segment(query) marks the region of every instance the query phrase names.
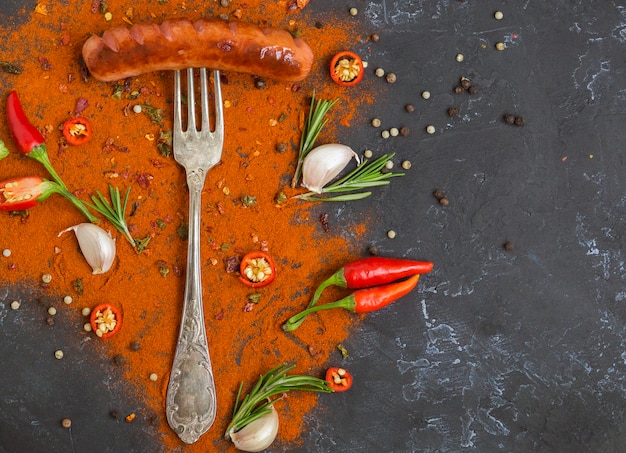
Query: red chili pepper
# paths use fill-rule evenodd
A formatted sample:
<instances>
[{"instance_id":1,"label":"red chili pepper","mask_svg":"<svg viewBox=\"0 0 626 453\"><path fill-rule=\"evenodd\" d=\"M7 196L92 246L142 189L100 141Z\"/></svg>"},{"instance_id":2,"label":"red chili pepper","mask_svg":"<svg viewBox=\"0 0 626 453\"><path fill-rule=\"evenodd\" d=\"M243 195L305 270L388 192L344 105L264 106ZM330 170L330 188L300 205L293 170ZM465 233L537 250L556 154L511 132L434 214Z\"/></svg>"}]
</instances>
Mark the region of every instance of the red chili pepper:
<instances>
[{"instance_id":1,"label":"red chili pepper","mask_svg":"<svg viewBox=\"0 0 626 453\"><path fill-rule=\"evenodd\" d=\"M240 264L240 281L246 285L253 288L259 288L264 287L273 282L276 276L276 267L274 261L269 254L261 251L256 251L248 253L244 256Z\"/></svg>"},{"instance_id":2,"label":"red chili pepper","mask_svg":"<svg viewBox=\"0 0 626 453\"><path fill-rule=\"evenodd\" d=\"M353 382L353 378L350 372L344 368L336 367L330 367L326 372L325 379L329 386L331 388L336 392L342 392L346 391L351 388Z\"/></svg>"},{"instance_id":3,"label":"red chili pepper","mask_svg":"<svg viewBox=\"0 0 626 453\"><path fill-rule=\"evenodd\" d=\"M21 105L16 91L12 90L8 96L6 106L6 113L8 125L12 136L22 154L28 155L39 147L45 147L45 140L43 136L36 127L31 124L26 115Z\"/></svg>"},{"instance_id":4,"label":"red chili pepper","mask_svg":"<svg viewBox=\"0 0 626 453\"><path fill-rule=\"evenodd\" d=\"M370 287L388 283L417 274L422 274L429 273L434 267L433 262L407 260L403 259L379 257L367 257L347 263L334 274L326 280L317 288L309 305L310 307L316 304L324 289L332 285L338 286L344 288L357 289Z\"/></svg>"},{"instance_id":5,"label":"red chili pepper","mask_svg":"<svg viewBox=\"0 0 626 453\"><path fill-rule=\"evenodd\" d=\"M92 134L92 127L90 122L87 118L81 117L74 117L69 119L63 124L62 131L64 137L69 144L77 146L85 144L91 140Z\"/></svg>"},{"instance_id":6,"label":"red chili pepper","mask_svg":"<svg viewBox=\"0 0 626 453\"><path fill-rule=\"evenodd\" d=\"M292 331L296 329L309 314L317 311L335 308L341 308L358 313L364 313L378 310L388 305L398 299L404 296L414 289L419 279L420 274L416 274L411 277L402 281L370 288L360 289L346 297L337 301L321 305L312 306L293 316L282 325L283 329L287 331Z\"/></svg>"},{"instance_id":7,"label":"red chili pepper","mask_svg":"<svg viewBox=\"0 0 626 453\"><path fill-rule=\"evenodd\" d=\"M91 311L90 322L92 330L98 337L105 339L109 338L118 333L122 325L122 316L120 311L116 306L106 303L97 306Z\"/></svg>"},{"instance_id":8,"label":"red chili pepper","mask_svg":"<svg viewBox=\"0 0 626 453\"><path fill-rule=\"evenodd\" d=\"M350 51L342 51L333 57L330 64L330 74L333 81L342 86L348 87L358 84L362 80L364 72L364 67L362 59L356 54Z\"/></svg>"},{"instance_id":9,"label":"red chili pepper","mask_svg":"<svg viewBox=\"0 0 626 453\"><path fill-rule=\"evenodd\" d=\"M56 183L44 179L38 176L27 176L29 177L14 178L0 182L0 210L13 211L25 210L35 206L46 199L52 194L62 192Z\"/></svg>"}]
</instances>

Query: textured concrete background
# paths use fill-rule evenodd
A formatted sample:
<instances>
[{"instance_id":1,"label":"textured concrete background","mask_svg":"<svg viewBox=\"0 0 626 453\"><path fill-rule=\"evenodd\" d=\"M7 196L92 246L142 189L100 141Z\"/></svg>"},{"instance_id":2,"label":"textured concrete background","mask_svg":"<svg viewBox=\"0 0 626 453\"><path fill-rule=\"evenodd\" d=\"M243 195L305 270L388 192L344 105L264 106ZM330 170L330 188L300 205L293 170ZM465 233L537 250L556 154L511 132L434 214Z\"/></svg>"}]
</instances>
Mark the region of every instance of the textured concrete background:
<instances>
[{"instance_id":1,"label":"textured concrete background","mask_svg":"<svg viewBox=\"0 0 626 453\"><path fill-rule=\"evenodd\" d=\"M320 400L320 410L308 416L304 447L296 449L276 443L271 451L348 452L495 452L625 451L626 300L624 255L626 114L626 5L619 1L499 1L417 0L336 2L313 0L308 8L319 13L321 22L356 5L364 36L379 33L379 43L364 42L353 49L366 56L372 70L379 66L398 75L396 84L379 83L385 95L346 130L353 148L398 153L397 163L408 158L413 164L411 172L368 200L347 205L323 206L332 227L350 236L350 224L365 210L379 212L368 239L382 254L432 260L437 266L410 296L380 312L369 314L345 344L356 382L351 392ZM0 452L73 451L66 429L53 432L37 429L50 407L81 408L86 402L80 384L91 378L72 369L51 369L30 341L38 336L27 323L19 328L0 328L0 352L3 361L0 384ZM108 451L91 444L91 451L151 452L152 432L139 433L117 426ZM410 136L385 140L368 123L373 116L383 119L383 127L410 127ZM461 76L469 78L478 90L475 95L452 93ZM74 396L55 392L55 380L77 382ZM503 122L507 112L525 117L525 127L514 127ZM441 188L451 201L447 208L439 205L431 192ZM113 375L107 400L118 398ZM2 2L2 9L21 7L21 2ZM446 109L458 106L459 116L449 118ZM63 345L67 355L72 349L97 345ZM417 107L411 115L403 109L408 101ZM437 128L432 136L423 131L430 123ZM432 92L428 102L420 97L423 89ZM5 288L7 300L20 288ZM500 22L492 16L498 9L505 14ZM391 228L398 233L393 241L385 235ZM498 41L506 45L501 53L493 48ZM0 323L9 307L0 305ZM462 64L454 60L457 52L465 55ZM511 241L514 250L503 250L505 241Z\"/></svg>"}]
</instances>

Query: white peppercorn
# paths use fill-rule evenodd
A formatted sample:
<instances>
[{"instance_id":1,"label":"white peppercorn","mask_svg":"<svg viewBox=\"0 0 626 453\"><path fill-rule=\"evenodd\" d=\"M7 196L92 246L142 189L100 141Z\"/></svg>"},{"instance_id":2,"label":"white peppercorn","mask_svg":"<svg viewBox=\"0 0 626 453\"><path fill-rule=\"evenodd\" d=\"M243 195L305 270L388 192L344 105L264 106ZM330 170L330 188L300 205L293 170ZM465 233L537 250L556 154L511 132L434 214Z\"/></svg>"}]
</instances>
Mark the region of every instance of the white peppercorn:
<instances>
[{"instance_id":1,"label":"white peppercorn","mask_svg":"<svg viewBox=\"0 0 626 453\"><path fill-rule=\"evenodd\" d=\"M395 137L399 135L399 129L395 127L393 127L389 129L389 132L391 136Z\"/></svg>"},{"instance_id":2,"label":"white peppercorn","mask_svg":"<svg viewBox=\"0 0 626 453\"><path fill-rule=\"evenodd\" d=\"M386 74L385 73L384 69L381 68L377 68L375 72L375 75L378 77L382 77Z\"/></svg>"},{"instance_id":3,"label":"white peppercorn","mask_svg":"<svg viewBox=\"0 0 626 453\"><path fill-rule=\"evenodd\" d=\"M375 118L371 120L371 125L374 127L380 127L381 125L381 120L377 118Z\"/></svg>"},{"instance_id":4,"label":"white peppercorn","mask_svg":"<svg viewBox=\"0 0 626 453\"><path fill-rule=\"evenodd\" d=\"M387 130L383 130L381 133L381 137L385 139L389 138L390 136L390 132Z\"/></svg>"},{"instance_id":5,"label":"white peppercorn","mask_svg":"<svg viewBox=\"0 0 626 453\"><path fill-rule=\"evenodd\" d=\"M431 97L431 93L428 91L423 91L422 94L422 98L426 100L430 98Z\"/></svg>"},{"instance_id":6,"label":"white peppercorn","mask_svg":"<svg viewBox=\"0 0 626 453\"><path fill-rule=\"evenodd\" d=\"M426 128L426 132L429 134L434 134L436 130L434 126L432 125L428 125Z\"/></svg>"}]
</instances>

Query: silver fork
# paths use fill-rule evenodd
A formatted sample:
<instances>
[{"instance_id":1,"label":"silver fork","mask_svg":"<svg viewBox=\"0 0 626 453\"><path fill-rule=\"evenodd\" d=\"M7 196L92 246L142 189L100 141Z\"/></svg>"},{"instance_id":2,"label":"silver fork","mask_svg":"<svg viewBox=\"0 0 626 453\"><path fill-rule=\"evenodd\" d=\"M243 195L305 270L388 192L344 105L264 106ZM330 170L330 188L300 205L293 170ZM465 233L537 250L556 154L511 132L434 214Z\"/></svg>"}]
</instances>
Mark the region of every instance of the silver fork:
<instances>
[{"instance_id":1,"label":"silver fork","mask_svg":"<svg viewBox=\"0 0 626 453\"><path fill-rule=\"evenodd\" d=\"M190 67L187 71L187 105L188 113L187 130L182 129L181 71L175 71L173 147L175 160L185 168L189 195L189 216L188 245L184 302L181 325L166 397L166 414L169 425L185 443L192 444L212 426L216 415L216 393L206 334L203 311L200 260L200 219L201 195L207 171L221 160L224 132L221 90L218 71L213 71L214 81L215 129L211 132L209 116L209 97L207 68L200 69L201 94L201 129L197 130L195 115L194 70Z\"/></svg>"}]
</instances>

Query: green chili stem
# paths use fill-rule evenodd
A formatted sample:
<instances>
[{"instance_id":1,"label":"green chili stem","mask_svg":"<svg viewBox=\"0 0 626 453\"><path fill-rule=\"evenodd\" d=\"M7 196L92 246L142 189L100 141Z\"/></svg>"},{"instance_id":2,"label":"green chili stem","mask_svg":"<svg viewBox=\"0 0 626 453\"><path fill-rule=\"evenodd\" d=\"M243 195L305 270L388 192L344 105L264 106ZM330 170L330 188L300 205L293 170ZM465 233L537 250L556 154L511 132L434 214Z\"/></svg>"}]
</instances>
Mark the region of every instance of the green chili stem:
<instances>
[{"instance_id":1,"label":"green chili stem","mask_svg":"<svg viewBox=\"0 0 626 453\"><path fill-rule=\"evenodd\" d=\"M283 330L288 331L296 330L308 315L318 311L338 308L342 308L354 312L356 308L356 301L354 295L352 294L340 300L320 305L310 306L304 310L288 319L282 326Z\"/></svg>"}]
</instances>

